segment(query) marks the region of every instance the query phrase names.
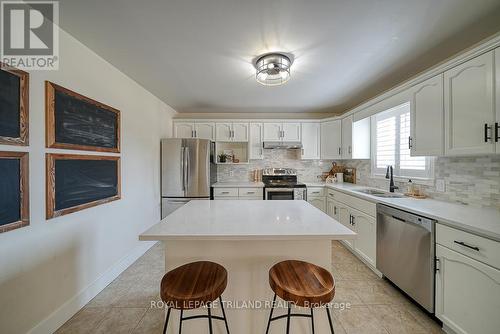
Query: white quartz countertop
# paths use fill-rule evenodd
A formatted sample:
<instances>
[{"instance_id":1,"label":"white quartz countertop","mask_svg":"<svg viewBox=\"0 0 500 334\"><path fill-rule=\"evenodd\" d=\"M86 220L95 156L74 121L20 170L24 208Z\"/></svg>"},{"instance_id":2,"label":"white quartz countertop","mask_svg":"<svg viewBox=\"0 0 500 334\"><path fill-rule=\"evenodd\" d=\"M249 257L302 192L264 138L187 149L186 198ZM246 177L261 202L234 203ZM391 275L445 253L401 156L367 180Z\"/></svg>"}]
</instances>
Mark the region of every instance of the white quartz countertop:
<instances>
[{"instance_id":1,"label":"white quartz countertop","mask_svg":"<svg viewBox=\"0 0 500 334\"><path fill-rule=\"evenodd\" d=\"M348 183L333 184L321 183L306 183L308 187L323 186L336 190L370 201L383 204L430 218L438 220L440 223L461 229L465 231L500 241L500 210L492 208L478 208L469 206L430 199L416 199L408 197L398 198L383 198L354 191L357 189L368 188L370 187L356 185Z\"/></svg>"},{"instance_id":2,"label":"white quartz countertop","mask_svg":"<svg viewBox=\"0 0 500 334\"><path fill-rule=\"evenodd\" d=\"M297 240L318 239L337 240L354 239L356 234L343 225L305 201L284 201L229 200L219 201L193 200L181 207L140 235L138 240Z\"/></svg>"},{"instance_id":3,"label":"white quartz countertop","mask_svg":"<svg viewBox=\"0 0 500 334\"><path fill-rule=\"evenodd\" d=\"M265 183L261 182L218 182L214 184L213 183L212 187L217 188L263 188Z\"/></svg>"}]
</instances>

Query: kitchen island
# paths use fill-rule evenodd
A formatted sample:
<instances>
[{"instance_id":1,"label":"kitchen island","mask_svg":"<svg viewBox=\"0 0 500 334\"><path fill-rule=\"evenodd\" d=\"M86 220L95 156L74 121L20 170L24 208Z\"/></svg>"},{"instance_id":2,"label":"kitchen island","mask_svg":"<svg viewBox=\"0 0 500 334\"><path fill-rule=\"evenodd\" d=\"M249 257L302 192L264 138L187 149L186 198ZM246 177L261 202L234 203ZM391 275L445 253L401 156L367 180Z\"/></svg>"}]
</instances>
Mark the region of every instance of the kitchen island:
<instances>
[{"instance_id":1,"label":"kitchen island","mask_svg":"<svg viewBox=\"0 0 500 334\"><path fill-rule=\"evenodd\" d=\"M245 334L265 332L269 309L267 304L272 301L273 293L268 284L268 271L275 263L287 259L296 259L310 262L330 270L332 259L331 240L355 239L356 234L326 214L304 201L260 201L250 200L198 201L194 200L180 208L140 235L138 239L148 241L154 240L163 241L165 248L165 267L167 271L186 263L201 260L214 261L224 266L228 272L228 284L223 296L231 332ZM207 331L206 320L184 322L183 333L203 333ZM294 318L292 322L293 326L293 333L310 333L310 318ZM315 324L318 333L328 333L327 315L319 310L315 314ZM270 333L283 333L285 329L285 321L275 321L271 326ZM173 321L169 321L169 332L177 332L179 312L173 312ZM222 322L214 321L214 333L226 333ZM205 310L195 310L190 312L197 314ZM284 313L284 309L277 310L275 314ZM309 312L299 308L296 312ZM220 308L213 311L220 314Z\"/></svg>"}]
</instances>

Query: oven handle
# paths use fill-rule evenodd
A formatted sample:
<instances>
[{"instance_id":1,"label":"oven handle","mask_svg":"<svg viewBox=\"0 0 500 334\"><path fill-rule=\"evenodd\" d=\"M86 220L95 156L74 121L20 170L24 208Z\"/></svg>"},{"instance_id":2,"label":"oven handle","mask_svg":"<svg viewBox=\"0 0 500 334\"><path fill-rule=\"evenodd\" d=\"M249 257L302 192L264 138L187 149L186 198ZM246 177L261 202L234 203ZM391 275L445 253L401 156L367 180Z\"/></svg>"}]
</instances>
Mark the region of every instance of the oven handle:
<instances>
[{"instance_id":1,"label":"oven handle","mask_svg":"<svg viewBox=\"0 0 500 334\"><path fill-rule=\"evenodd\" d=\"M294 188L266 188L265 191L266 193L271 192L294 192Z\"/></svg>"}]
</instances>

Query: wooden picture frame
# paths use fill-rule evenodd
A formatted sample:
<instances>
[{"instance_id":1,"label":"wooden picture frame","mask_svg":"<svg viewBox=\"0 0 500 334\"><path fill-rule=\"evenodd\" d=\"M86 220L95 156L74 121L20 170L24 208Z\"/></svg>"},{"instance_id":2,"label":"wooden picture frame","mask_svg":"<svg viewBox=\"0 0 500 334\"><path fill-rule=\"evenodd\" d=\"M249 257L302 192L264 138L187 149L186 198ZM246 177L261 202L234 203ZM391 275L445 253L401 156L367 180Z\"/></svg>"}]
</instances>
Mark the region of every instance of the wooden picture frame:
<instances>
[{"instance_id":1,"label":"wooden picture frame","mask_svg":"<svg viewBox=\"0 0 500 334\"><path fill-rule=\"evenodd\" d=\"M20 220L10 223L4 225L0 225L0 233L10 231L19 228L24 227L29 225L30 218L29 215L29 152L20 152L0 151L0 159L19 159L20 161Z\"/></svg>"},{"instance_id":2,"label":"wooden picture frame","mask_svg":"<svg viewBox=\"0 0 500 334\"><path fill-rule=\"evenodd\" d=\"M120 129L121 125L120 116L120 111L112 107L94 100L63 87L46 80L45 85L46 133L46 148L54 148L80 150L119 153L120 151ZM114 128L115 134L114 147L106 147L95 145L62 142L58 142L57 126L56 119L57 112L56 95L58 92L73 98L75 103L81 103L98 108L103 111L114 113L115 117Z\"/></svg>"},{"instance_id":3,"label":"wooden picture frame","mask_svg":"<svg viewBox=\"0 0 500 334\"><path fill-rule=\"evenodd\" d=\"M0 135L0 144L14 145L27 146L29 143L29 75L27 72L8 66L0 61L0 71L4 71L16 76L19 78L19 94L20 92L19 101L19 124L20 122L19 130L20 132L19 137L9 137Z\"/></svg>"},{"instance_id":4,"label":"wooden picture frame","mask_svg":"<svg viewBox=\"0 0 500 334\"><path fill-rule=\"evenodd\" d=\"M46 153L46 218L49 219L68 214L92 207L107 203L113 201L121 199L121 177L120 156L83 155L71 154L58 154ZM56 209L56 160L73 160L112 161L116 161L116 172L117 178L116 195L109 197L62 209Z\"/></svg>"}]
</instances>

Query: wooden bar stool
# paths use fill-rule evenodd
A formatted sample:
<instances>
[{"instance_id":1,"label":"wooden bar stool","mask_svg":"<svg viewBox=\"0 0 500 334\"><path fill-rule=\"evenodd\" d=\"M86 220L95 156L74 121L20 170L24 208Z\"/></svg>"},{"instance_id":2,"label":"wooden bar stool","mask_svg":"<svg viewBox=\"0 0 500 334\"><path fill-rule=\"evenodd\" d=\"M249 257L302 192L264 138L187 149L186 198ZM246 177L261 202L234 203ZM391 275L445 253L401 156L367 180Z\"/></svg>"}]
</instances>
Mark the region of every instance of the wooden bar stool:
<instances>
[{"instance_id":1,"label":"wooden bar stool","mask_svg":"<svg viewBox=\"0 0 500 334\"><path fill-rule=\"evenodd\" d=\"M229 330L226 315L224 310L221 296L225 289L227 284L227 273L226 269L217 263L205 261L200 261L183 265L170 271L163 276L161 283L161 298L168 308L163 333L166 333L171 310L176 309L180 310L180 315L179 334L182 332L182 325L183 321L202 318L208 318L209 328L209 333L213 334L212 319L220 320L224 320L227 334L229 334ZM186 317L183 316L184 311L195 309L205 306L207 304L207 315L198 315ZM211 315L211 304L215 299L219 299L223 315L223 317L215 316Z\"/></svg>"},{"instance_id":2,"label":"wooden bar stool","mask_svg":"<svg viewBox=\"0 0 500 334\"><path fill-rule=\"evenodd\" d=\"M273 308L271 309L266 331L266 334L268 334L271 322L275 320L287 318L286 333L290 333L290 317L306 317L311 318L312 332L314 334L314 316L313 309L316 307L326 306L326 310L328 317L331 333L334 334L333 326L330 312L327 304L333 299L335 292L334 280L330 272L323 268L307 262L295 260L287 260L275 264L269 271L269 281L271 289L274 291L273 306L278 296L288 303L288 311L286 315L277 316L273 318ZM310 314L292 314L290 306L291 303L297 306L310 308Z\"/></svg>"}]
</instances>

